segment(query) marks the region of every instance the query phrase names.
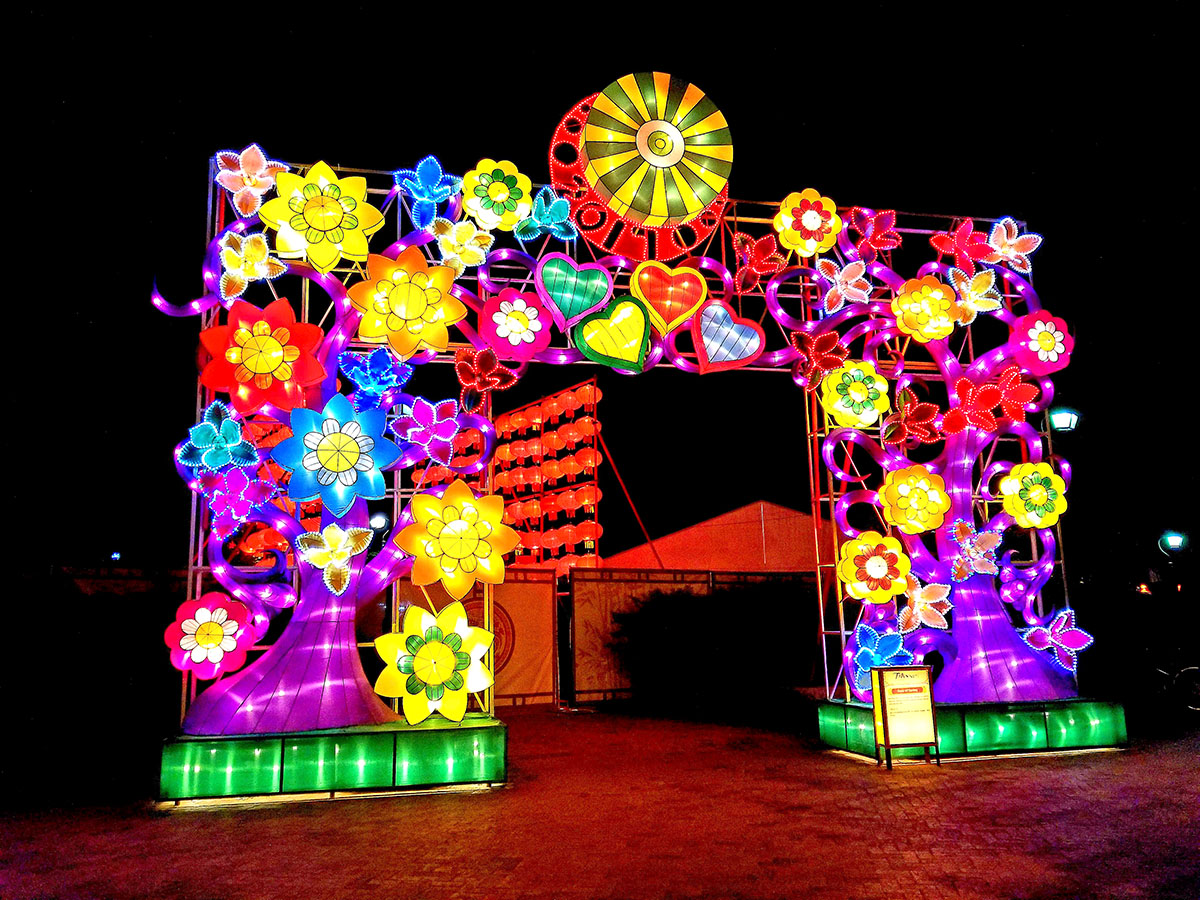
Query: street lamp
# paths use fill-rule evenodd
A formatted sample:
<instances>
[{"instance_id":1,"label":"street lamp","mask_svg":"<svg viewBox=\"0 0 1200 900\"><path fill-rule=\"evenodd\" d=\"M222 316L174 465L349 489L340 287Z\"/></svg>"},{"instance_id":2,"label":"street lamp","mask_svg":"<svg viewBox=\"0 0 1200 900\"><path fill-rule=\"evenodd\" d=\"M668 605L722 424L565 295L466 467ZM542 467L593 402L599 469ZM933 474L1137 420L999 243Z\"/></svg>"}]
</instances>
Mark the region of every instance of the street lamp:
<instances>
[{"instance_id":1,"label":"street lamp","mask_svg":"<svg viewBox=\"0 0 1200 900\"><path fill-rule=\"evenodd\" d=\"M1184 534L1174 531L1165 531L1159 539L1158 543L1159 549L1168 555L1181 551L1187 543L1187 539Z\"/></svg>"},{"instance_id":2,"label":"street lamp","mask_svg":"<svg viewBox=\"0 0 1200 900\"><path fill-rule=\"evenodd\" d=\"M1075 410L1065 407L1061 407L1055 409L1050 412L1050 423L1053 430L1061 432L1069 432L1075 430L1079 419L1079 414Z\"/></svg>"}]
</instances>

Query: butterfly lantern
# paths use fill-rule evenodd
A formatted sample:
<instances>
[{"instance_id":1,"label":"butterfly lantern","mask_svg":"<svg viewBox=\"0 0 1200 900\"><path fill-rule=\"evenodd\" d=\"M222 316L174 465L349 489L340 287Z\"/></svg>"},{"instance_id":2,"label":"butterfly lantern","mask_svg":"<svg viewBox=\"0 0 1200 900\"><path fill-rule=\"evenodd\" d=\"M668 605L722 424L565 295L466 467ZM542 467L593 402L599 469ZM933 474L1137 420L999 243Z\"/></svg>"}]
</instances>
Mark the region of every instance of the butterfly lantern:
<instances>
[{"instance_id":1,"label":"butterfly lantern","mask_svg":"<svg viewBox=\"0 0 1200 900\"><path fill-rule=\"evenodd\" d=\"M959 552L952 562L952 576L955 582L962 582L977 574L996 575L999 571L995 558L996 550L1002 540L1002 534L994 531L977 532L974 526L962 520L956 520L953 525L951 534L953 539L959 546Z\"/></svg>"},{"instance_id":2,"label":"butterfly lantern","mask_svg":"<svg viewBox=\"0 0 1200 900\"><path fill-rule=\"evenodd\" d=\"M1077 664L1077 654L1091 645L1094 641L1094 637L1076 626L1074 609L1066 609L1059 612L1048 625L1024 629L1019 632L1024 641L1035 650L1047 650L1051 651L1054 662L1075 675Z\"/></svg>"}]
</instances>

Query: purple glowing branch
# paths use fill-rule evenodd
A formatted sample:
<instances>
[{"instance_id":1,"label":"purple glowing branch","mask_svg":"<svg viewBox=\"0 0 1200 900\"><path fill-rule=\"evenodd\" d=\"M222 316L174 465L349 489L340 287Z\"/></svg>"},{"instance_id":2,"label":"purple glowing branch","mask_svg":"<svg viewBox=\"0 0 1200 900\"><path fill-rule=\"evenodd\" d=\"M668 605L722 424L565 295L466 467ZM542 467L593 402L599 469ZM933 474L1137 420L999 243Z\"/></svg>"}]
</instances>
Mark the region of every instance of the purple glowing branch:
<instances>
[{"instance_id":1,"label":"purple glowing branch","mask_svg":"<svg viewBox=\"0 0 1200 900\"><path fill-rule=\"evenodd\" d=\"M384 249L382 255L394 260L404 251L412 247L418 247L426 245L434 240L434 236L431 230L415 231L403 236L395 242Z\"/></svg>"},{"instance_id":2,"label":"purple glowing branch","mask_svg":"<svg viewBox=\"0 0 1200 900\"><path fill-rule=\"evenodd\" d=\"M184 304L172 304L159 292L155 281L151 296L151 302L160 312L173 317L183 317L201 314L218 305L228 306L235 297L226 302L222 300L219 290L220 273L222 268L220 260L220 243L228 233L243 234L246 229L259 223L258 215L236 220L216 235L208 245L202 271L202 279L207 293Z\"/></svg>"},{"instance_id":3,"label":"purple glowing branch","mask_svg":"<svg viewBox=\"0 0 1200 900\"><path fill-rule=\"evenodd\" d=\"M792 316L784 310L778 297L778 292L781 285L798 277L806 278L811 281L817 278L816 270L806 267L792 267L782 270L771 278L764 293L766 304L771 316L784 328L793 331L813 331L816 325L809 320Z\"/></svg>"},{"instance_id":4,"label":"purple glowing branch","mask_svg":"<svg viewBox=\"0 0 1200 900\"><path fill-rule=\"evenodd\" d=\"M723 301L734 292L734 282L733 275L724 264L713 258L701 256L691 256L683 260L679 265L713 273L719 278L722 284L722 292L718 295L714 295L710 290L707 299Z\"/></svg>"},{"instance_id":5,"label":"purple glowing branch","mask_svg":"<svg viewBox=\"0 0 1200 900\"><path fill-rule=\"evenodd\" d=\"M870 477L869 473L858 476L851 475L847 466L836 463L835 452L841 443L856 444L864 448L869 456L885 471L892 471L903 467L908 463L907 459L895 452L886 450L877 442L856 428L838 428L829 433L822 444L821 452L823 460L832 475L841 482L861 483Z\"/></svg>"},{"instance_id":6,"label":"purple glowing branch","mask_svg":"<svg viewBox=\"0 0 1200 900\"><path fill-rule=\"evenodd\" d=\"M482 311L483 303L476 294L464 286L456 283L450 289L449 293L461 301L469 308L478 314Z\"/></svg>"},{"instance_id":7,"label":"purple glowing branch","mask_svg":"<svg viewBox=\"0 0 1200 900\"><path fill-rule=\"evenodd\" d=\"M897 535L903 544L912 564L912 572L927 583L937 583L949 581L949 567L939 561L929 549L921 535L910 535L898 530Z\"/></svg>"},{"instance_id":8,"label":"purple glowing branch","mask_svg":"<svg viewBox=\"0 0 1200 900\"><path fill-rule=\"evenodd\" d=\"M1054 615L1038 616L1033 608L1039 592L1051 578L1056 556L1056 541L1051 529L1038 529L1037 536L1042 549L1031 565L1017 566L1012 560L1015 551L1009 550L1002 556L1000 577L1001 581L1000 594L1003 600L1012 605L1020 613L1027 624L1033 626L1045 626Z\"/></svg>"},{"instance_id":9,"label":"purple glowing branch","mask_svg":"<svg viewBox=\"0 0 1200 900\"><path fill-rule=\"evenodd\" d=\"M905 636L903 645L914 655L914 664L923 664L926 655L933 652L939 653L945 662L950 662L958 658L958 645L952 634L946 631L923 627Z\"/></svg>"},{"instance_id":10,"label":"purple glowing branch","mask_svg":"<svg viewBox=\"0 0 1200 900\"><path fill-rule=\"evenodd\" d=\"M849 525L847 515L849 509L853 504L865 503L878 508L880 504L877 491L872 490L861 489L848 492L839 499L834 508L833 514L835 525L841 533L853 538L858 536L862 532Z\"/></svg>"},{"instance_id":11,"label":"purple glowing branch","mask_svg":"<svg viewBox=\"0 0 1200 900\"><path fill-rule=\"evenodd\" d=\"M515 248L504 247L492 251L478 268L477 273L477 280L481 289L492 294L497 294L507 287L515 287L517 282L524 282L533 283L534 275L537 265L537 260L529 254ZM528 269L528 274L523 277L501 281L494 280L491 275L491 268L493 264L499 262L516 262Z\"/></svg>"},{"instance_id":12,"label":"purple glowing branch","mask_svg":"<svg viewBox=\"0 0 1200 900\"><path fill-rule=\"evenodd\" d=\"M699 372L699 367L697 363L681 354L676 345L677 338L682 334L690 334L690 328L691 318L672 332L662 342L662 349L664 358L681 371L695 374Z\"/></svg>"},{"instance_id":13,"label":"purple glowing branch","mask_svg":"<svg viewBox=\"0 0 1200 900\"><path fill-rule=\"evenodd\" d=\"M1005 283L1005 292L1015 291L1025 301L1028 312L1035 312L1042 309L1040 298L1029 282L1019 275L1006 268L998 266L990 266ZM1010 324L1016 317L1007 310L1002 310L996 315Z\"/></svg>"}]
</instances>

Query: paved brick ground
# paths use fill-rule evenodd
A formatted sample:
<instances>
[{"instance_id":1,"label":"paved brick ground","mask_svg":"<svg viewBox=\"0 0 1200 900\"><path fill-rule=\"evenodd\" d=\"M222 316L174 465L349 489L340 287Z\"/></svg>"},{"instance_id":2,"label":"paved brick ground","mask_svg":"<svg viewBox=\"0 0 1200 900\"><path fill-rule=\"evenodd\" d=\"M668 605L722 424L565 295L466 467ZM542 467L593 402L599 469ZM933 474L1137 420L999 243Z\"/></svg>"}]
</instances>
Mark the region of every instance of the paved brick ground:
<instances>
[{"instance_id":1,"label":"paved brick ground","mask_svg":"<svg viewBox=\"0 0 1200 900\"><path fill-rule=\"evenodd\" d=\"M891 775L818 749L801 738L744 728L646 720L602 714L567 716L519 710L504 716L510 724L512 784L508 789L466 796L429 796L160 814L136 807L8 815L0 825L0 894L4 898L296 898L302 900L505 898L905 898L1200 898L1200 735L1135 745L1129 752L897 769Z\"/></svg>"}]
</instances>

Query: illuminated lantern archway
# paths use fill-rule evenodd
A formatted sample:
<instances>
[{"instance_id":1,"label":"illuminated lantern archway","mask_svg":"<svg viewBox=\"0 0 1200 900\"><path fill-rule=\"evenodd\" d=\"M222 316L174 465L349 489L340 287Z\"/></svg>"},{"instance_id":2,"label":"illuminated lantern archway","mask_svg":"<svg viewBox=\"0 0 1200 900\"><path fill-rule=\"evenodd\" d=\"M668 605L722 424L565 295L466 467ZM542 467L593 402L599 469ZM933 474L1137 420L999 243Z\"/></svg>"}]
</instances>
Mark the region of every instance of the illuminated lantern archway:
<instances>
[{"instance_id":1,"label":"illuminated lantern archway","mask_svg":"<svg viewBox=\"0 0 1200 900\"><path fill-rule=\"evenodd\" d=\"M168 315L200 315L208 360L201 383L222 398L177 450L178 472L202 499L197 539L207 552L211 576L231 598L223 615L235 634L202 634L241 650L275 616L288 616L276 642L196 696L183 725L193 736L293 733L429 717L489 716L487 622L463 623L456 608L427 596L428 613L398 616L378 643L388 675L374 686L365 677L355 635L355 612L405 578L454 602L482 589L487 610L508 553L543 546L567 550L600 537L598 524L569 522L518 538L507 523L546 519L595 503L597 490L574 481L603 463L599 451L579 444L595 434L597 389L590 383L491 422L492 399L536 364L599 363L633 375L660 365L711 375L749 366L791 373L813 437L813 518L833 521L837 542L821 548L823 592L840 605L837 629L821 624L831 659L829 693L868 698L864 664L940 655L939 701L1049 700L1074 696L1076 655L1091 642L1072 617L1039 608L1040 593L1054 571L1059 520L1067 509L1071 469L1050 453L1032 421L1054 398L1050 375L1067 365L1075 345L1068 324L1047 312L1026 276L1040 239L1006 218L984 235L971 220L947 219L924 247L893 211L838 207L816 189L782 185L780 204L762 204L745 220L772 223L757 236L735 231L726 217L732 149L724 116L701 91L684 81L657 73L625 76L572 110L554 135L551 183L570 203L570 221L552 221L561 198L534 185L509 162L487 157L462 180L428 157L413 169L349 175L320 162L274 175L284 196L249 195L227 176L203 269L205 294L181 307L153 298ZM268 528L292 550L263 549L275 561L248 573L229 564L224 540L244 528ZM420 397L422 367L440 357L452 361L462 389L457 397ZM415 494L390 509L391 533L372 539L368 504ZM1007 338L986 351L970 338L972 324L989 318L1007 326ZM493 489L521 484L561 485L553 495L507 503ZM252 280L234 247L284 260ZM190 613L171 635L178 666L192 646ZM375 181L393 186L376 209L365 190ZM240 269L237 295L221 288L226 266ZM1017 556L1017 532L1032 536L1033 558ZM904 252L916 255L916 269L897 271ZM296 307L272 293L285 282ZM507 442L534 424L539 435ZM252 438L276 432L271 447ZM575 228L592 246L571 241Z\"/></svg>"}]
</instances>

